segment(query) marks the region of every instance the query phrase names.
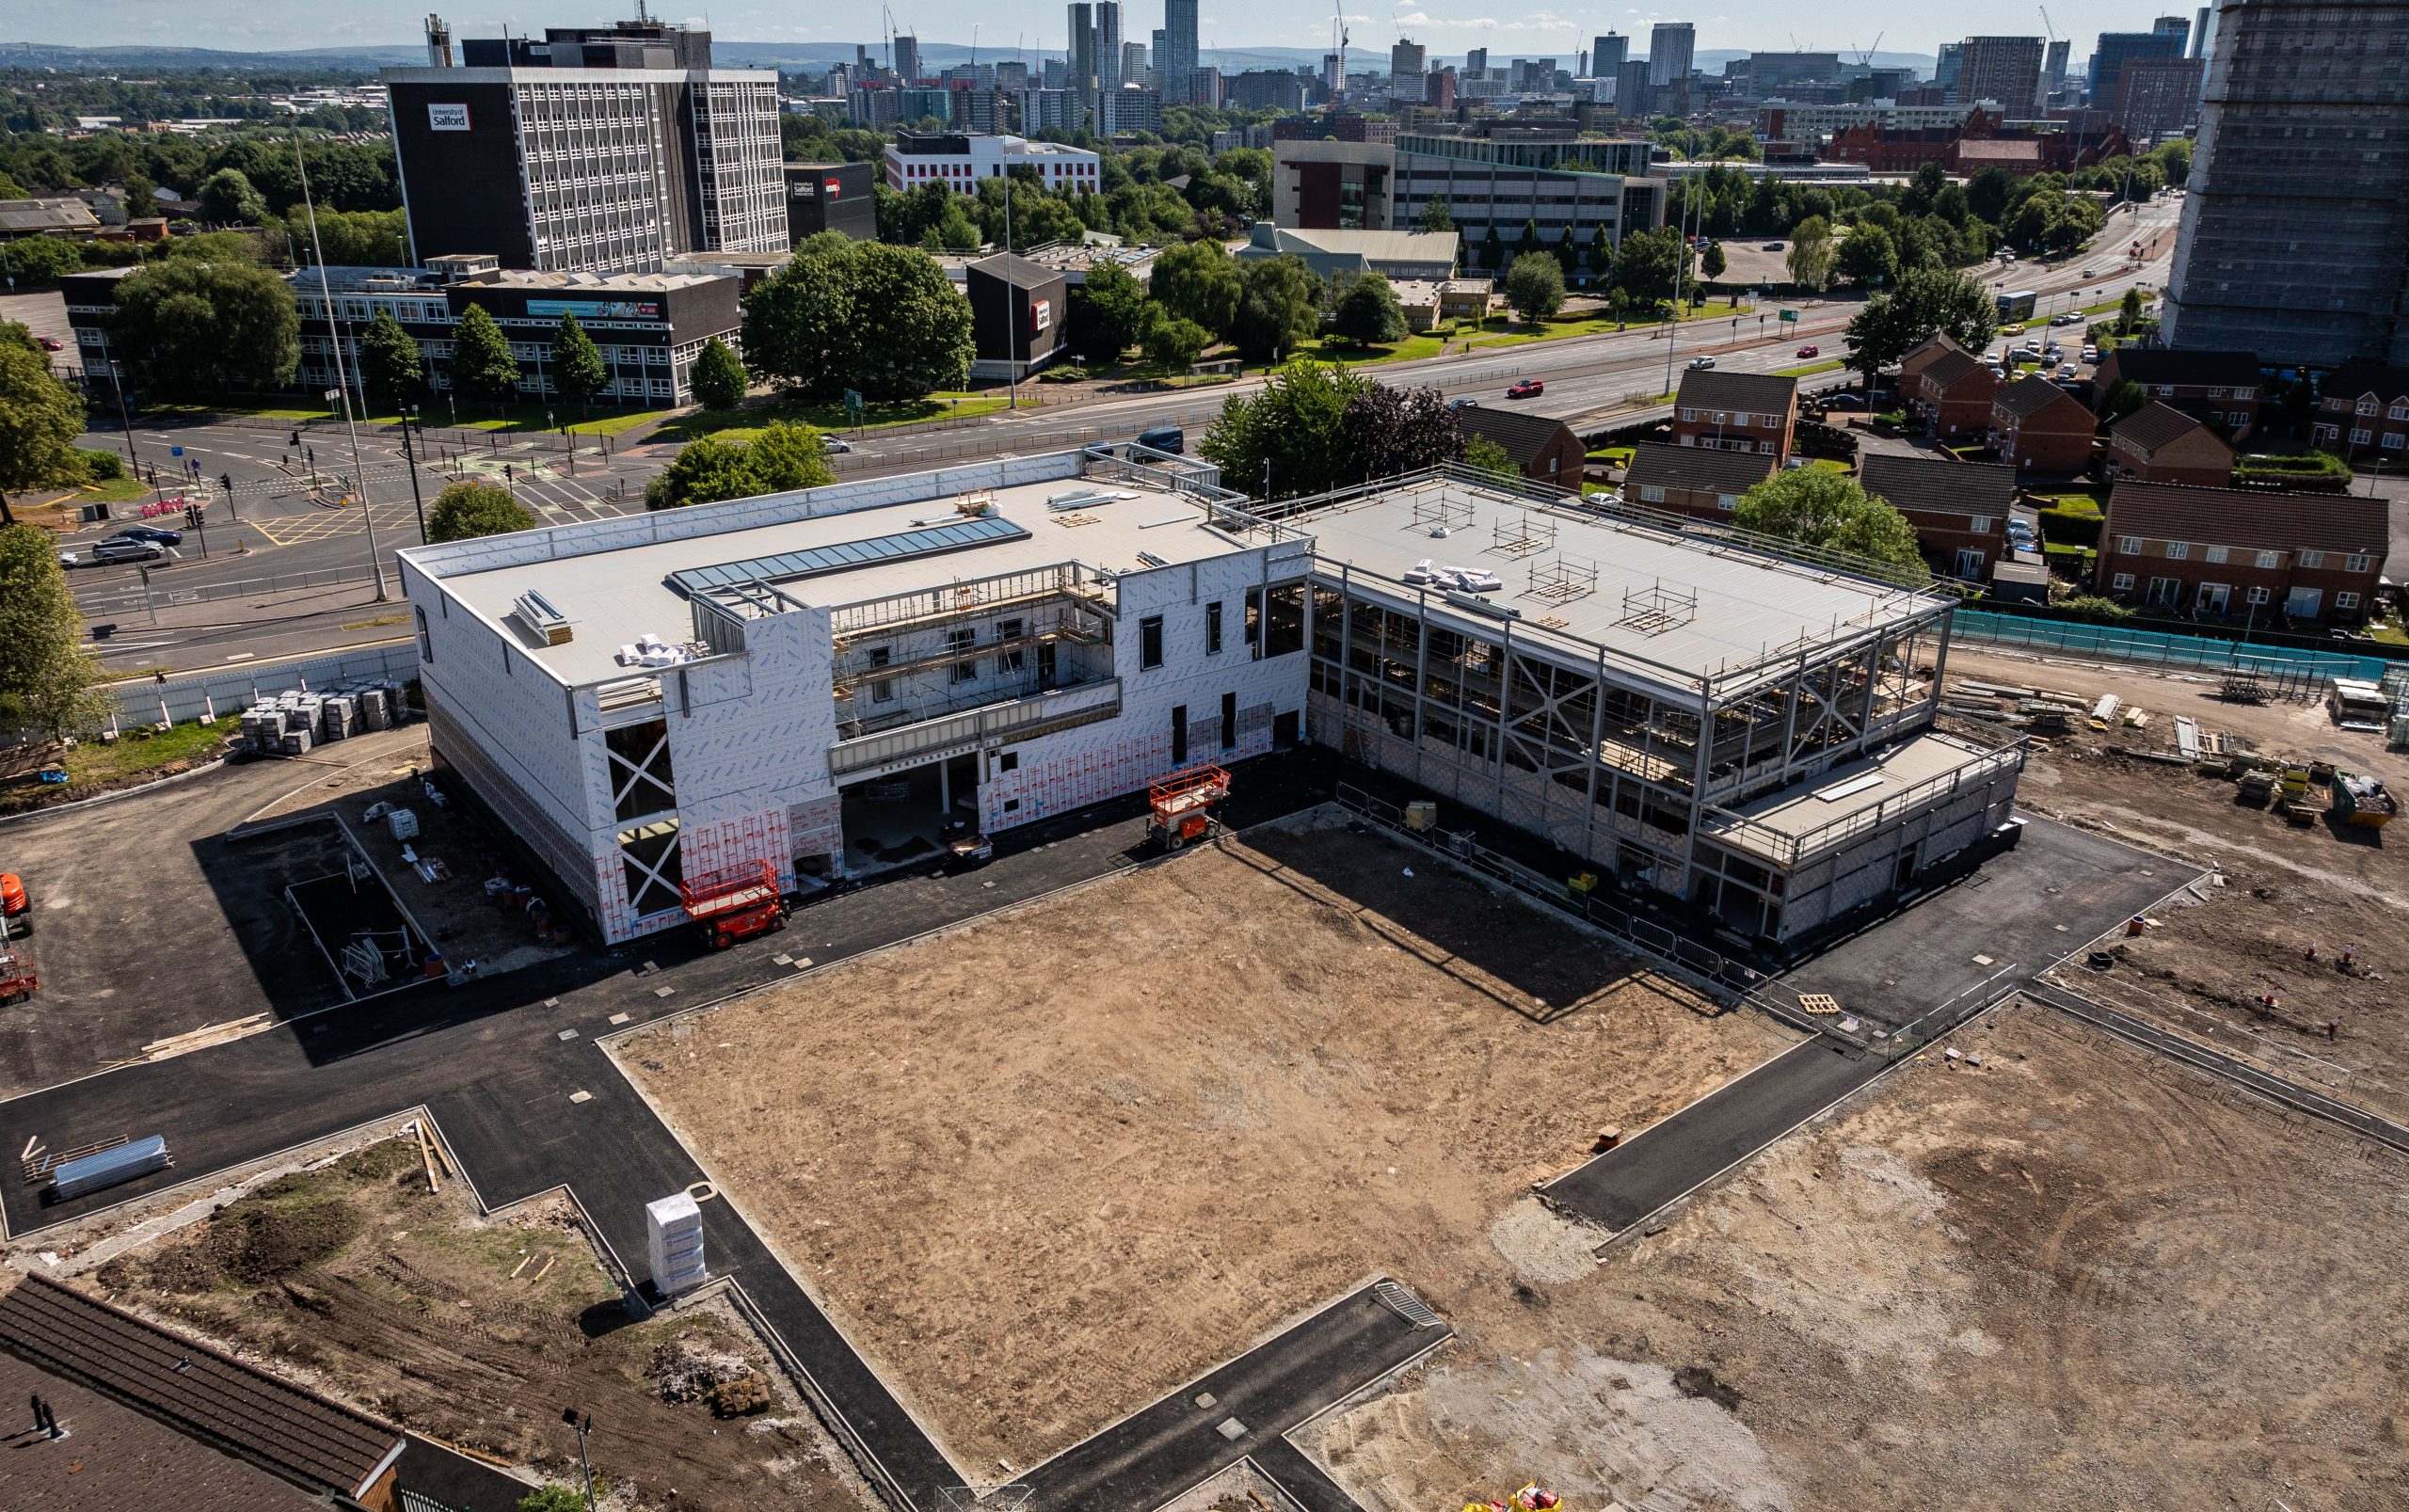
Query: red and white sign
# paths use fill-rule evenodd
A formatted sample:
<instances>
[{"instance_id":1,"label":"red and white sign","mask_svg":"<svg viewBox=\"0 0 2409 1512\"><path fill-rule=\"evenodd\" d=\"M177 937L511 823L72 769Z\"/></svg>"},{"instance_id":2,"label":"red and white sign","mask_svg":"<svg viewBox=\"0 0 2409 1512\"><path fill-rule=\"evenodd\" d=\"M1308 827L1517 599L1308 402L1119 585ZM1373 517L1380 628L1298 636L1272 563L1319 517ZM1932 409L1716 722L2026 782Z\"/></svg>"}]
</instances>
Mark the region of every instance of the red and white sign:
<instances>
[{"instance_id":1,"label":"red and white sign","mask_svg":"<svg viewBox=\"0 0 2409 1512\"><path fill-rule=\"evenodd\" d=\"M835 200L839 198L840 190L840 180L834 178L829 178L823 181L823 189L826 199Z\"/></svg>"},{"instance_id":2,"label":"red and white sign","mask_svg":"<svg viewBox=\"0 0 2409 1512\"><path fill-rule=\"evenodd\" d=\"M1043 332L1050 328L1051 319L1051 308L1050 301L1037 301L1030 306L1032 333Z\"/></svg>"}]
</instances>

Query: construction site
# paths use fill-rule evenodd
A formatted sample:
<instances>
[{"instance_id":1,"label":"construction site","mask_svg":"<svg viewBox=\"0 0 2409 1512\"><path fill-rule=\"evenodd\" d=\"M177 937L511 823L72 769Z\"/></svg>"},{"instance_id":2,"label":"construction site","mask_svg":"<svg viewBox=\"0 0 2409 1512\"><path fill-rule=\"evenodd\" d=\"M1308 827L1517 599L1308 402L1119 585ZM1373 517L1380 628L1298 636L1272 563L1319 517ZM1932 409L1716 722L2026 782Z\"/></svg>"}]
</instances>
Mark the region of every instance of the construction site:
<instances>
[{"instance_id":1,"label":"construction site","mask_svg":"<svg viewBox=\"0 0 2409 1512\"><path fill-rule=\"evenodd\" d=\"M1490 1233L1530 1184L1581 1160L1604 1126L1647 1124L1792 1044L1795 1035L1653 976L1575 926L1324 811L798 980L793 986L614 1041L615 1058L958 1464L1032 1466L1376 1273L1391 1272L1444 1313L1473 1308L1498 1272Z\"/></svg>"}]
</instances>

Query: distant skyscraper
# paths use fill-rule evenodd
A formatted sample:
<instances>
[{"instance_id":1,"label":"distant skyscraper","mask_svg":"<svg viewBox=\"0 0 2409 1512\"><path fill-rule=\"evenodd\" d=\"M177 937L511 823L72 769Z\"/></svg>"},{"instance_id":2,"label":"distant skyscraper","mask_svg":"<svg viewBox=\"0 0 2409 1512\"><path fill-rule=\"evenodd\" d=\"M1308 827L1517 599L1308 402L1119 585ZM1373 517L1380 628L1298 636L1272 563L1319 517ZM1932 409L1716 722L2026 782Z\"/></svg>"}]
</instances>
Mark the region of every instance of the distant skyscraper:
<instances>
[{"instance_id":1,"label":"distant skyscraper","mask_svg":"<svg viewBox=\"0 0 2409 1512\"><path fill-rule=\"evenodd\" d=\"M1075 90L1091 89L1094 87L1097 70L1096 59L1095 9L1093 4L1081 0L1067 6L1068 34L1065 49L1066 68L1065 87Z\"/></svg>"},{"instance_id":2,"label":"distant skyscraper","mask_svg":"<svg viewBox=\"0 0 2409 1512\"><path fill-rule=\"evenodd\" d=\"M1408 98L1408 86L1411 85L1411 97L1418 101L1421 95L1420 78L1427 72L1427 50L1424 45L1401 38L1392 48L1390 72L1398 98Z\"/></svg>"},{"instance_id":3,"label":"distant skyscraper","mask_svg":"<svg viewBox=\"0 0 2409 1512\"><path fill-rule=\"evenodd\" d=\"M2130 59L2179 57L2184 55L2189 27L2171 35L2163 31L2100 33L2088 66L2089 103L2096 108L2108 108L2113 102L2123 65Z\"/></svg>"},{"instance_id":4,"label":"distant skyscraper","mask_svg":"<svg viewBox=\"0 0 2409 1512\"><path fill-rule=\"evenodd\" d=\"M1488 66L1488 50L1484 48L1476 48L1468 51L1465 67L1466 77L1476 77L1485 73Z\"/></svg>"},{"instance_id":5,"label":"distant skyscraper","mask_svg":"<svg viewBox=\"0 0 2409 1512\"><path fill-rule=\"evenodd\" d=\"M2409 367L2409 93L2400 85L2399 59L2409 51L2409 0L2223 0L2217 8L2192 173L2184 202L2160 338L2173 348L2253 350L2264 365L2330 367L2356 359Z\"/></svg>"},{"instance_id":6,"label":"distant skyscraper","mask_svg":"<svg viewBox=\"0 0 2409 1512\"><path fill-rule=\"evenodd\" d=\"M2011 119L2021 119L2037 107L2045 46L2040 37L1983 36L1966 38L1954 101L1969 103L1984 100L1997 101Z\"/></svg>"},{"instance_id":7,"label":"distant skyscraper","mask_svg":"<svg viewBox=\"0 0 2409 1512\"><path fill-rule=\"evenodd\" d=\"M1615 77L1617 69L1628 58L1629 39L1611 31L1594 39L1589 64L1589 73L1592 78L1608 79Z\"/></svg>"},{"instance_id":8,"label":"distant skyscraper","mask_svg":"<svg viewBox=\"0 0 2409 1512\"><path fill-rule=\"evenodd\" d=\"M1163 74L1163 89L1165 100L1185 100L1189 98L1189 79L1198 66L1198 0L1165 0L1164 27L1156 60Z\"/></svg>"},{"instance_id":9,"label":"distant skyscraper","mask_svg":"<svg viewBox=\"0 0 2409 1512\"><path fill-rule=\"evenodd\" d=\"M2045 56L2040 90L2041 97L2045 100L2053 95L2064 86L2070 50L2070 39L2050 40Z\"/></svg>"},{"instance_id":10,"label":"distant skyscraper","mask_svg":"<svg viewBox=\"0 0 2409 1512\"><path fill-rule=\"evenodd\" d=\"M1124 81L1122 76L1123 56L1122 8L1119 0L1096 0L1094 7L1095 24L1094 44L1095 69L1100 94L1109 94L1118 90Z\"/></svg>"},{"instance_id":11,"label":"distant skyscraper","mask_svg":"<svg viewBox=\"0 0 2409 1512\"><path fill-rule=\"evenodd\" d=\"M2151 28L2154 35L2172 36L2180 42L2188 42L2190 22L2182 16L2162 16L2155 20Z\"/></svg>"},{"instance_id":12,"label":"distant skyscraper","mask_svg":"<svg viewBox=\"0 0 2409 1512\"><path fill-rule=\"evenodd\" d=\"M920 66L917 37L897 34L893 39L893 69L900 78L908 83L917 80L920 76Z\"/></svg>"},{"instance_id":13,"label":"distant skyscraper","mask_svg":"<svg viewBox=\"0 0 2409 1512\"><path fill-rule=\"evenodd\" d=\"M1936 87L1948 90L1956 85L1962 72L1964 51L1964 42L1940 42L1938 51L1937 64L1933 81Z\"/></svg>"},{"instance_id":14,"label":"distant skyscraper","mask_svg":"<svg viewBox=\"0 0 2409 1512\"><path fill-rule=\"evenodd\" d=\"M1685 84L1693 65L1696 28L1689 23L1657 23L1651 29L1649 82L1653 87Z\"/></svg>"},{"instance_id":15,"label":"distant skyscraper","mask_svg":"<svg viewBox=\"0 0 2409 1512\"><path fill-rule=\"evenodd\" d=\"M2196 58L2204 58L2210 55L2212 9L2209 5L2198 8L2190 36L2188 56Z\"/></svg>"}]
</instances>

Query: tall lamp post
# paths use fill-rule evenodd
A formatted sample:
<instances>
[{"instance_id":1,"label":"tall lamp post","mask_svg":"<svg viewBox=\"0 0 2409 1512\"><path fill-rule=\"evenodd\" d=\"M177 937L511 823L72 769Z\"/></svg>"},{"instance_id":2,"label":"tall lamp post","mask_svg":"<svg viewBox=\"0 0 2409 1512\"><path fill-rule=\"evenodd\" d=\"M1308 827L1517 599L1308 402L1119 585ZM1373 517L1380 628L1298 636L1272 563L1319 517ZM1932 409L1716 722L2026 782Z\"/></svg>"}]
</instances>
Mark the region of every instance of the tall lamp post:
<instances>
[{"instance_id":1,"label":"tall lamp post","mask_svg":"<svg viewBox=\"0 0 2409 1512\"><path fill-rule=\"evenodd\" d=\"M411 437L412 431L418 423L419 406L401 406L400 415L407 470L408 474L422 543L426 541L426 522Z\"/></svg>"},{"instance_id":2,"label":"tall lamp post","mask_svg":"<svg viewBox=\"0 0 2409 1512\"><path fill-rule=\"evenodd\" d=\"M308 178L300 125L296 113L294 136L299 178L328 331L335 383L327 397L342 402L354 464L354 485L359 491L366 530L372 570L375 578L377 602L389 602L390 595L382 566L359 444L356 420L346 380L341 334L336 320Z\"/></svg>"},{"instance_id":3,"label":"tall lamp post","mask_svg":"<svg viewBox=\"0 0 2409 1512\"><path fill-rule=\"evenodd\" d=\"M562 1421L575 1430L578 1438L584 1491L588 1512L594 1512L596 1502L591 1470L586 1448L586 1439L592 1425L590 1411L582 1416L574 1407L563 1409Z\"/></svg>"}]
</instances>

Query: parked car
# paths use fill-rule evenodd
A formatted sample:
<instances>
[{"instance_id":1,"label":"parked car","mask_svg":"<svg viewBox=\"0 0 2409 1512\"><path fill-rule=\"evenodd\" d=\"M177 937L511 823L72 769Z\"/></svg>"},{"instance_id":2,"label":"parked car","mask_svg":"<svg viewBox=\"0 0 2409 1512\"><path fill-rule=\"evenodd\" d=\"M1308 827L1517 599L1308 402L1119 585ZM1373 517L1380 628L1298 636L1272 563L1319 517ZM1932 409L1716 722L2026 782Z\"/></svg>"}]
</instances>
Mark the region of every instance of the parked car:
<instances>
[{"instance_id":1,"label":"parked car","mask_svg":"<svg viewBox=\"0 0 2409 1512\"><path fill-rule=\"evenodd\" d=\"M111 538L152 542L163 546L180 546L183 539L181 533L171 529L150 526L132 526L118 530Z\"/></svg>"},{"instance_id":2,"label":"parked car","mask_svg":"<svg viewBox=\"0 0 2409 1512\"><path fill-rule=\"evenodd\" d=\"M1820 346L1815 343L1809 343L1796 348L1795 357L1799 358L1811 358L1820 356Z\"/></svg>"},{"instance_id":3,"label":"parked car","mask_svg":"<svg viewBox=\"0 0 2409 1512\"><path fill-rule=\"evenodd\" d=\"M2057 369L2057 378L2063 381L2075 379L2078 375L2078 369L2073 363L2064 363Z\"/></svg>"},{"instance_id":4,"label":"parked car","mask_svg":"<svg viewBox=\"0 0 2409 1512\"><path fill-rule=\"evenodd\" d=\"M1544 392L1544 384L1542 380L1527 378L1511 385L1506 391L1506 396L1510 399L1518 399L1537 396Z\"/></svg>"},{"instance_id":5,"label":"parked car","mask_svg":"<svg viewBox=\"0 0 2409 1512\"><path fill-rule=\"evenodd\" d=\"M141 562L160 559L165 555L164 549L154 542L117 537L109 537L88 547L88 559L95 564L116 562Z\"/></svg>"},{"instance_id":6,"label":"parked car","mask_svg":"<svg viewBox=\"0 0 2409 1512\"><path fill-rule=\"evenodd\" d=\"M38 342L44 350L54 352L63 350L64 343L59 338L44 335L37 338Z\"/></svg>"},{"instance_id":7,"label":"parked car","mask_svg":"<svg viewBox=\"0 0 2409 1512\"><path fill-rule=\"evenodd\" d=\"M1834 409L1860 410L1867 407L1863 397L1852 392L1842 392L1827 395L1823 402L1826 408Z\"/></svg>"},{"instance_id":8,"label":"parked car","mask_svg":"<svg viewBox=\"0 0 2409 1512\"><path fill-rule=\"evenodd\" d=\"M2097 364L2099 359L2099 349L2095 345L2087 344L2081 349L2080 358L2083 363Z\"/></svg>"},{"instance_id":9,"label":"parked car","mask_svg":"<svg viewBox=\"0 0 2409 1512\"><path fill-rule=\"evenodd\" d=\"M1785 250L1785 243L1779 241L1774 241L1763 244L1763 250L1768 252L1780 252Z\"/></svg>"},{"instance_id":10,"label":"parked car","mask_svg":"<svg viewBox=\"0 0 2409 1512\"><path fill-rule=\"evenodd\" d=\"M1712 355L1696 358L1687 365L1692 370L1705 369L1714 369L1716 365L1716 360Z\"/></svg>"},{"instance_id":11,"label":"parked car","mask_svg":"<svg viewBox=\"0 0 2409 1512\"><path fill-rule=\"evenodd\" d=\"M1136 438L1138 444L1167 453L1185 454L1185 430L1178 426L1157 426L1141 432Z\"/></svg>"}]
</instances>

